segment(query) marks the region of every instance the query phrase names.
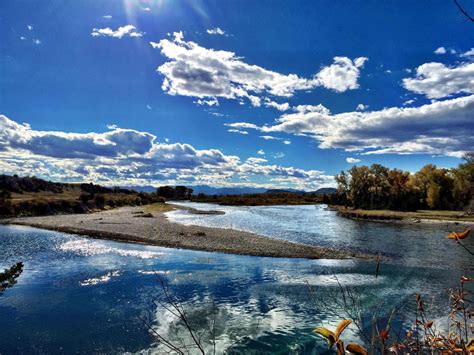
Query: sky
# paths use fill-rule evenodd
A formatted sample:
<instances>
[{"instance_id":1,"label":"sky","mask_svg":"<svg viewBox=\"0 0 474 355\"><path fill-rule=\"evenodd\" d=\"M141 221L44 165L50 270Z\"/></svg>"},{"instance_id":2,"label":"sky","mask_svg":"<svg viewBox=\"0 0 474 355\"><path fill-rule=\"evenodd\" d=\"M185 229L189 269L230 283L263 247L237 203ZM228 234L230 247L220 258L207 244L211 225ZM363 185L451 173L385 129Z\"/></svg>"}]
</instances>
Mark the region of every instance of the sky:
<instances>
[{"instance_id":1,"label":"sky","mask_svg":"<svg viewBox=\"0 0 474 355\"><path fill-rule=\"evenodd\" d=\"M465 152L474 150L474 26L451 1L337 1L280 1L80 0L2 0L0 4L0 173L37 176L56 181L72 182L89 181L107 185L159 185L172 184L226 186L290 187L308 190L335 185L333 175L354 165L380 164L413 172L429 162L447 168L457 166ZM474 12L474 4L462 0L468 11Z\"/></svg>"}]
</instances>

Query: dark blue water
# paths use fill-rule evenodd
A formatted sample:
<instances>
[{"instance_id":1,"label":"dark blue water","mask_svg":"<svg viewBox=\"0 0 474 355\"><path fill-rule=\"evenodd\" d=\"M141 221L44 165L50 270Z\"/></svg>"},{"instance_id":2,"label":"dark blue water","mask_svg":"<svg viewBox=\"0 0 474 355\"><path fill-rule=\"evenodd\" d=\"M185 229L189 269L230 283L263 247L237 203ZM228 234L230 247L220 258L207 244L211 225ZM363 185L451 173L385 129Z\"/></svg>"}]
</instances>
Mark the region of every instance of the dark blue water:
<instances>
[{"instance_id":1,"label":"dark blue water","mask_svg":"<svg viewBox=\"0 0 474 355\"><path fill-rule=\"evenodd\" d=\"M323 325L334 326L344 316L334 301L339 289L338 282L349 287L361 296L364 306L368 311L380 304L386 304L383 309L399 305L404 312L413 307L414 293L419 292L429 295L428 300L435 318L443 314L447 306L446 288L456 286L464 271L455 267L428 267L422 262L417 265L400 264L382 265L379 277L374 278L375 265L371 262L263 258L180 250L96 240L66 234L16 226L0 226L0 269L22 260L25 266L17 284L0 295L0 354L28 353L88 353L92 352L119 353L125 352L138 353L163 352L163 348L150 333L143 320L150 324L155 331L169 339L189 343L190 339L182 323L155 301L165 301L159 277L168 284L170 291L184 307L191 323L203 337L203 342L208 350L212 348L208 330L214 324L217 353L321 353L326 350L325 342L311 333L312 328ZM345 335L348 340L360 340L355 330L350 328ZM457 264L442 258L439 263Z\"/></svg>"}]
</instances>

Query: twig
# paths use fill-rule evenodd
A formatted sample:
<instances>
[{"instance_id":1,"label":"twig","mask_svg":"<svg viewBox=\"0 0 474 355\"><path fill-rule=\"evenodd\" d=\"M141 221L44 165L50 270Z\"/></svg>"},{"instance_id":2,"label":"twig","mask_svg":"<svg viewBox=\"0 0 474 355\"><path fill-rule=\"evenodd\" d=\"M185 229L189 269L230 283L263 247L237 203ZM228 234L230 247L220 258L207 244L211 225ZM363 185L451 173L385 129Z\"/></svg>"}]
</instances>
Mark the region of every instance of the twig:
<instances>
[{"instance_id":1,"label":"twig","mask_svg":"<svg viewBox=\"0 0 474 355\"><path fill-rule=\"evenodd\" d=\"M462 14L466 17L472 22L474 22L474 17L473 17L461 6L457 0L454 0L454 2Z\"/></svg>"}]
</instances>

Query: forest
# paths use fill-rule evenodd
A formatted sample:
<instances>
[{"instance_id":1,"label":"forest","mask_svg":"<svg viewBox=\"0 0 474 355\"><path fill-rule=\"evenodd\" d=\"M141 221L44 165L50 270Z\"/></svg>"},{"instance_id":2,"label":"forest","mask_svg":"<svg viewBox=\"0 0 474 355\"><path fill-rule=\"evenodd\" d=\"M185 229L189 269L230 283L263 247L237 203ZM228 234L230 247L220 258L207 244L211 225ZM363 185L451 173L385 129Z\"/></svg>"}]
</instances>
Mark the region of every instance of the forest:
<instances>
[{"instance_id":1,"label":"forest","mask_svg":"<svg viewBox=\"0 0 474 355\"><path fill-rule=\"evenodd\" d=\"M457 168L441 168L431 164L426 165L415 173L394 169L390 169L378 164L374 164L370 166L355 166L348 170L342 172L335 177L337 184L337 193L329 197L329 203L367 210L380 209L385 209L401 211L414 211L420 209L443 210L455 210L472 209L473 205L474 179L474 153L464 154L463 161Z\"/></svg>"}]
</instances>

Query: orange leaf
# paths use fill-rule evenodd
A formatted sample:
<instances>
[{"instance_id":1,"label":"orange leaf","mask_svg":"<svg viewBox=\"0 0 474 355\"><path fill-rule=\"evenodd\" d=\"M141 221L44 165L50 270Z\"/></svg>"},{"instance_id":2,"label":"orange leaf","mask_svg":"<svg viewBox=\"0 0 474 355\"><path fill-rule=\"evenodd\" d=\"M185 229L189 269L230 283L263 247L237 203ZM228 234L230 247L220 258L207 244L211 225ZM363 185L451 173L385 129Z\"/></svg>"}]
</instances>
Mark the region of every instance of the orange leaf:
<instances>
[{"instance_id":1,"label":"orange leaf","mask_svg":"<svg viewBox=\"0 0 474 355\"><path fill-rule=\"evenodd\" d=\"M336 344L337 352L338 355L343 355L345 354L344 345L343 341L342 340L338 340Z\"/></svg>"},{"instance_id":2,"label":"orange leaf","mask_svg":"<svg viewBox=\"0 0 474 355\"><path fill-rule=\"evenodd\" d=\"M448 234L448 239L465 239L469 234L471 230L469 228L461 232L452 232Z\"/></svg>"},{"instance_id":3,"label":"orange leaf","mask_svg":"<svg viewBox=\"0 0 474 355\"><path fill-rule=\"evenodd\" d=\"M314 333L321 335L327 340L329 348L333 348L332 347L336 341L337 341L336 336L332 331L324 327L318 327L313 330Z\"/></svg>"},{"instance_id":4,"label":"orange leaf","mask_svg":"<svg viewBox=\"0 0 474 355\"><path fill-rule=\"evenodd\" d=\"M427 328L431 328L433 324L433 321L429 321L425 324Z\"/></svg>"},{"instance_id":5,"label":"orange leaf","mask_svg":"<svg viewBox=\"0 0 474 355\"><path fill-rule=\"evenodd\" d=\"M347 326L351 324L353 322L350 320L342 320L338 325L335 331L336 338L339 339L339 338L341 334Z\"/></svg>"},{"instance_id":6,"label":"orange leaf","mask_svg":"<svg viewBox=\"0 0 474 355\"><path fill-rule=\"evenodd\" d=\"M389 334L388 330L384 330L380 331L379 335L381 339L385 340L384 341L388 339L389 335Z\"/></svg>"},{"instance_id":7,"label":"orange leaf","mask_svg":"<svg viewBox=\"0 0 474 355\"><path fill-rule=\"evenodd\" d=\"M352 354L361 355L368 355L368 351L363 347L360 345L356 343L349 343L346 348L346 350Z\"/></svg>"}]
</instances>

